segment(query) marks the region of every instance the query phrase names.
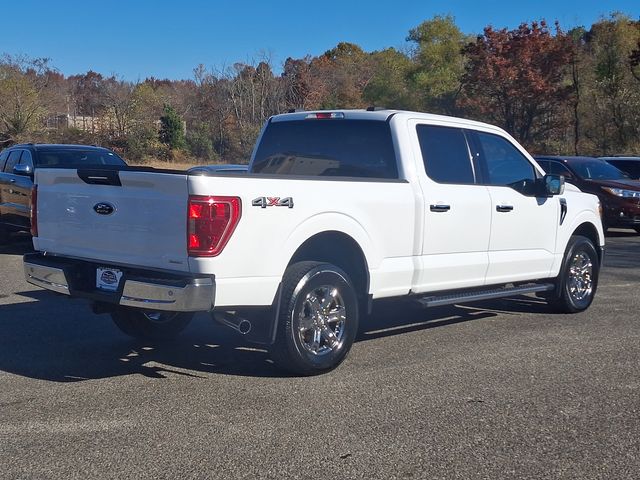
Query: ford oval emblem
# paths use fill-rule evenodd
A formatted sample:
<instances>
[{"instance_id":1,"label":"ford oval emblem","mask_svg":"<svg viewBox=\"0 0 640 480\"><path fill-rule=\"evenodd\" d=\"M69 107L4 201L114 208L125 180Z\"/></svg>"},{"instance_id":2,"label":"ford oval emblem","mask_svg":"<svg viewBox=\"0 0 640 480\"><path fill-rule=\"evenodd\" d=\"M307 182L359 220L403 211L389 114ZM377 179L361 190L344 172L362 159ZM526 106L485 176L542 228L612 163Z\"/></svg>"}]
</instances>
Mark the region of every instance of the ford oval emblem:
<instances>
[{"instance_id":1,"label":"ford oval emblem","mask_svg":"<svg viewBox=\"0 0 640 480\"><path fill-rule=\"evenodd\" d=\"M105 202L101 202L96 204L93 208L95 212L101 215L110 215L114 213L115 209L115 208L112 204Z\"/></svg>"}]
</instances>

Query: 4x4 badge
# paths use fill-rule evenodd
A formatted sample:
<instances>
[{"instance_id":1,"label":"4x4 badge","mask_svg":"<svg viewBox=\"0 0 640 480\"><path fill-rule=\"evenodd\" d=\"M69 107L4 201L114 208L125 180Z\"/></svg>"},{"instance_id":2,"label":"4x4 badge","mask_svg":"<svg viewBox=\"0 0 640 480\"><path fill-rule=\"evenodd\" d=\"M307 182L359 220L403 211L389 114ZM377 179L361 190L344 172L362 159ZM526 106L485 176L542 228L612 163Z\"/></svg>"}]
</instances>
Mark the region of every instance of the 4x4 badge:
<instances>
[{"instance_id":1,"label":"4x4 badge","mask_svg":"<svg viewBox=\"0 0 640 480\"><path fill-rule=\"evenodd\" d=\"M252 206L257 206L263 208L274 206L293 208L294 204L293 198L291 197L279 198L281 197L258 197L252 201Z\"/></svg>"}]
</instances>

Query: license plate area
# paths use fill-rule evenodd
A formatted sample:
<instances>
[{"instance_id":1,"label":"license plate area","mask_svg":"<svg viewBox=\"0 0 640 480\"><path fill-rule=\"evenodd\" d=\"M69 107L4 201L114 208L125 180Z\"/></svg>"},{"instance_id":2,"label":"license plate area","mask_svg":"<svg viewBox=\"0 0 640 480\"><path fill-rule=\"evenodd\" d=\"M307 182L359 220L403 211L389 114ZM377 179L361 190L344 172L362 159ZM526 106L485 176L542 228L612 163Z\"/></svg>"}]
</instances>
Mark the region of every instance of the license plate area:
<instances>
[{"instance_id":1,"label":"license plate area","mask_svg":"<svg viewBox=\"0 0 640 480\"><path fill-rule=\"evenodd\" d=\"M114 292L118 290L123 273L123 272L117 269L112 268L108 267L96 267L96 285L97 289L110 292Z\"/></svg>"}]
</instances>

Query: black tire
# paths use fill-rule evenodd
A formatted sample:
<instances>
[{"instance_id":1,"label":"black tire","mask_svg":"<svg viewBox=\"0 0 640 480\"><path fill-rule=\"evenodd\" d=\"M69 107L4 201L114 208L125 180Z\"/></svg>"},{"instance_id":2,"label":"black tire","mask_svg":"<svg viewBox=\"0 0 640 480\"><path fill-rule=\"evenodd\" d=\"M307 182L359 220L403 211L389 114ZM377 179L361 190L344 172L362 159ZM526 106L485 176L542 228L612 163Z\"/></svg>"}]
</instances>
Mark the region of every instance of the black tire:
<instances>
[{"instance_id":1,"label":"black tire","mask_svg":"<svg viewBox=\"0 0 640 480\"><path fill-rule=\"evenodd\" d=\"M597 290L600 266L598 254L592 241L585 237L576 235L571 237L566 249L562 267L554 295L549 302L558 311L566 313L576 313L586 310L591 304Z\"/></svg>"},{"instance_id":2,"label":"black tire","mask_svg":"<svg viewBox=\"0 0 640 480\"><path fill-rule=\"evenodd\" d=\"M174 338L180 334L187 326L190 322L194 314L190 312L165 312L151 311L128 307L117 307L119 308L111 313L112 319L118 328L127 335L137 339L146 340L169 340Z\"/></svg>"},{"instance_id":3,"label":"black tire","mask_svg":"<svg viewBox=\"0 0 640 480\"><path fill-rule=\"evenodd\" d=\"M356 337L358 330L358 300L354 286L346 273L332 264L306 261L291 265L285 272L283 279L276 340L271 350L272 357L276 364L287 371L300 375L310 375L322 373L334 369L344 360Z\"/></svg>"}]
</instances>

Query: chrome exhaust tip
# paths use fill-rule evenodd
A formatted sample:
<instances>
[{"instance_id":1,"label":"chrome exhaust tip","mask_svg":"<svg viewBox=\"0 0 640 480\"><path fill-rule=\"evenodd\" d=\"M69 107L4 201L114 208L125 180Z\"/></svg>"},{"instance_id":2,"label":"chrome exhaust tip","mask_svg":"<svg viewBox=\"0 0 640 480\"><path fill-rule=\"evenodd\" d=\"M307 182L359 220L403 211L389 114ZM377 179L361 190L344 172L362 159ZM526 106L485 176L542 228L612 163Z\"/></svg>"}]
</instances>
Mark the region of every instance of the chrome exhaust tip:
<instances>
[{"instance_id":1,"label":"chrome exhaust tip","mask_svg":"<svg viewBox=\"0 0 640 480\"><path fill-rule=\"evenodd\" d=\"M225 312L215 313L214 318L217 322L227 326L235 330L242 335L246 335L252 330L252 325L250 321L244 318L240 317L235 314Z\"/></svg>"}]
</instances>

